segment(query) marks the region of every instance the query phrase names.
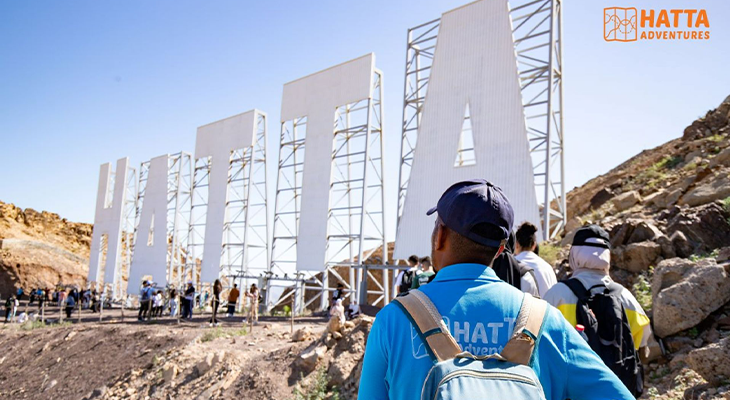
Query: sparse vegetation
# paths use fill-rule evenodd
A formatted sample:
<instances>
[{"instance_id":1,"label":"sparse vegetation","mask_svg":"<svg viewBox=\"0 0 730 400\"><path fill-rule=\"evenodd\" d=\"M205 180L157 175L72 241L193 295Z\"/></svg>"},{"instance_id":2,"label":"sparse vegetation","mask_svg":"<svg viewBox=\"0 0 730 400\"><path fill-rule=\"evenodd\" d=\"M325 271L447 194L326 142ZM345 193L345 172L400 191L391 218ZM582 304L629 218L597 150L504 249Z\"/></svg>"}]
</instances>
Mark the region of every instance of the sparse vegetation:
<instances>
[{"instance_id":1,"label":"sparse vegetation","mask_svg":"<svg viewBox=\"0 0 730 400\"><path fill-rule=\"evenodd\" d=\"M200 340L204 343L220 338L229 338L243 336L247 334L247 331L245 327L242 327L234 329L226 329L217 327L207 331L202 335Z\"/></svg>"},{"instance_id":2,"label":"sparse vegetation","mask_svg":"<svg viewBox=\"0 0 730 400\"><path fill-rule=\"evenodd\" d=\"M724 138L724 136L718 133L708 137L707 138L708 141L717 143L722 141Z\"/></svg>"},{"instance_id":3,"label":"sparse vegetation","mask_svg":"<svg viewBox=\"0 0 730 400\"><path fill-rule=\"evenodd\" d=\"M647 312L652 309L652 295L651 291L650 278L649 279L643 275L639 275L633 287L633 292L637 300L643 309ZM653 271L650 269L650 273Z\"/></svg>"},{"instance_id":4,"label":"sparse vegetation","mask_svg":"<svg viewBox=\"0 0 730 400\"><path fill-rule=\"evenodd\" d=\"M323 366L317 369L313 382L301 392L298 388L294 390L294 400L340 400L341 398L339 390L335 387L330 391L328 391L329 380L328 379L326 370Z\"/></svg>"},{"instance_id":5,"label":"sparse vegetation","mask_svg":"<svg viewBox=\"0 0 730 400\"><path fill-rule=\"evenodd\" d=\"M540 257L550 264L553 267L558 258L558 253L560 249L559 247L551 244L547 242L542 242L539 246Z\"/></svg>"},{"instance_id":6,"label":"sparse vegetation","mask_svg":"<svg viewBox=\"0 0 730 400\"><path fill-rule=\"evenodd\" d=\"M698 337L699 336L699 332L696 326L687 331L687 335L691 338L694 339Z\"/></svg>"},{"instance_id":7,"label":"sparse vegetation","mask_svg":"<svg viewBox=\"0 0 730 400\"><path fill-rule=\"evenodd\" d=\"M28 321L20 325L20 329L25 331L29 331L37 329L59 328L60 327L70 326L73 325L69 322L56 323L48 324L39 320L35 321Z\"/></svg>"},{"instance_id":8,"label":"sparse vegetation","mask_svg":"<svg viewBox=\"0 0 730 400\"><path fill-rule=\"evenodd\" d=\"M711 252L707 253L694 254L689 257L690 261L695 262L708 258L716 258L719 254L719 249L716 249Z\"/></svg>"},{"instance_id":9,"label":"sparse vegetation","mask_svg":"<svg viewBox=\"0 0 730 400\"><path fill-rule=\"evenodd\" d=\"M722 201L723 206L725 210L725 211L730 212L730 196L729 196L723 200Z\"/></svg>"}]
</instances>

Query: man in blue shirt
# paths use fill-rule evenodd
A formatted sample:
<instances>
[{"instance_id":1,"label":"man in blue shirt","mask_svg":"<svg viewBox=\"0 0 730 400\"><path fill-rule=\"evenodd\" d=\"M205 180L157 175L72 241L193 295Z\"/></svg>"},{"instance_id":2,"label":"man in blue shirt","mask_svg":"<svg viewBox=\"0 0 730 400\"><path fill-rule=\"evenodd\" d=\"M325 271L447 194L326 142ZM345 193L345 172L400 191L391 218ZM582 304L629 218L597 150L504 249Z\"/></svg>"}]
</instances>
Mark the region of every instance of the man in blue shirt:
<instances>
[{"instance_id":1,"label":"man in blue shirt","mask_svg":"<svg viewBox=\"0 0 730 400\"><path fill-rule=\"evenodd\" d=\"M462 349L476 355L500 353L511 336L523 298L523 293L500 280L489 266L496 255L502 252L513 223L513 209L501 189L484 180L459 182L448 189L428 215L438 212L432 236L432 259L437 275L431 283L419 289L428 296L442 316L450 332ZM530 364L538 377L548 400L574 399L634 399L625 387L555 308L548 307ZM433 364L424 343L402 310L391 303L378 313L368 337L358 397L365 400L398 399L420 399L422 385Z\"/></svg>"}]
</instances>

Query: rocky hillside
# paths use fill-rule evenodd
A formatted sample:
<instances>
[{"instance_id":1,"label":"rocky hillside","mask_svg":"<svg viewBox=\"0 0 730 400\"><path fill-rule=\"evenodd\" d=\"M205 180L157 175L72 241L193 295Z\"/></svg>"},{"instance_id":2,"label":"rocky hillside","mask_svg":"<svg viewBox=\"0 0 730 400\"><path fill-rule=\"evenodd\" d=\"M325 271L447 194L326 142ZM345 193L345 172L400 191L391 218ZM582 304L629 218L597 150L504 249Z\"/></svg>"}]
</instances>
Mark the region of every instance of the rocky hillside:
<instances>
[{"instance_id":1,"label":"rocky hillside","mask_svg":"<svg viewBox=\"0 0 730 400\"><path fill-rule=\"evenodd\" d=\"M571 191L567 198L570 219L563 239L559 244L563 258L557 266L564 277L570 273L565 257L575 230L586 223L598 223L610 232L612 246L612 277L631 289L652 318L653 327L664 348L664 356L658 347L650 358L646 373L646 398L675 399L730 398L730 96L717 109L712 110L686 128L682 137L641 153L608 172Z\"/></svg>"},{"instance_id":2,"label":"rocky hillside","mask_svg":"<svg viewBox=\"0 0 730 400\"><path fill-rule=\"evenodd\" d=\"M12 204L0 202L0 296L6 297L7 293L21 286L28 290L34 287L50 287L57 284L69 284L84 285L86 281L92 224L70 222L56 214L45 211L39 212L29 208L24 210Z\"/></svg>"}]
</instances>

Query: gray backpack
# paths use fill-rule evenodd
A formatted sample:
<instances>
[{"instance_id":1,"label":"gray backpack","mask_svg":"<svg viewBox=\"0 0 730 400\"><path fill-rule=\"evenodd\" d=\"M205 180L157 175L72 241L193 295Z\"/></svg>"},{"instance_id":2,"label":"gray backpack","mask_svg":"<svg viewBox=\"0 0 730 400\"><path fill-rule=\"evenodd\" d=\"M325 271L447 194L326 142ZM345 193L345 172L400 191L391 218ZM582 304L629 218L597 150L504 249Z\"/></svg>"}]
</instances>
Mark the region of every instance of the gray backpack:
<instances>
[{"instance_id":1,"label":"gray backpack","mask_svg":"<svg viewBox=\"0 0 730 400\"><path fill-rule=\"evenodd\" d=\"M427 296L419 290L414 289L407 294L396 298L395 302L405 313L416 328L430 355L433 365L424 382L421 391L421 400L445 400L468 399L472 400L503 399L518 399L545 400L546 398L541 385L530 365L535 344L539 334L547 307L547 303L526 293L516 322L513 335L500 354L477 356L463 351L450 333L440 314Z\"/></svg>"}]
</instances>

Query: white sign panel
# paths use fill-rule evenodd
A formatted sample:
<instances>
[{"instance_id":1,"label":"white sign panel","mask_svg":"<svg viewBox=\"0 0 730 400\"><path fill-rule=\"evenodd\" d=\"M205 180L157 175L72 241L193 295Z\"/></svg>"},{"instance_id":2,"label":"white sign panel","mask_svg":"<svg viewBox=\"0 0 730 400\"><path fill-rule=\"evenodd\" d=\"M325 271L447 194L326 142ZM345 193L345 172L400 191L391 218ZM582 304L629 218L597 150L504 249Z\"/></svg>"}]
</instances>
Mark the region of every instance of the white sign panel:
<instances>
[{"instance_id":1,"label":"white sign panel","mask_svg":"<svg viewBox=\"0 0 730 400\"><path fill-rule=\"evenodd\" d=\"M121 158L117 162L113 189L110 187L112 176L111 162L101 165L100 171L90 255L88 281L95 282L112 283L120 261L121 249L122 220L127 187L127 171L129 163L129 158ZM107 235L107 246L103 277L100 276L101 268L100 262L102 257L102 235Z\"/></svg>"},{"instance_id":2,"label":"white sign panel","mask_svg":"<svg viewBox=\"0 0 730 400\"><path fill-rule=\"evenodd\" d=\"M135 293L134 289L139 287L144 276L151 275L153 280L159 287L163 287L167 284L168 224L168 170L169 154L153 158L150 162L147 180L139 218L136 240L133 253L128 284L128 293Z\"/></svg>"},{"instance_id":3,"label":"white sign panel","mask_svg":"<svg viewBox=\"0 0 730 400\"><path fill-rule=\"evenodd\" d=\"M256 111L252 110L245 113L224 119L198 128L196 140L195 159L210 157L210 169L208 183L208 196L206 222L201 270L201 281L206 282L212 282L219 278L224 226L226 217L226 206L228 190L228 174L231 155L234 150L251 147L255 139Z\"/></svg>"},{"instance_id":4,"label":"white sign panel","mask_svg":"<svg viewBox=\"0 0 730 400\"><path fill-rule=\"evenodd\" d=\"M371 94L375 58L372 53L302 78L284 85L281 115L281 122L307 116L301 205L296 255L297 254L297 270L323 270L325 266L328 216L332 163L335 116L337 107L369 98Z\"/></svg>"},{"instance_id":5,"label":"white sign panel","mask_svg":"<svg viewBox=\"0 0 730 400\"><path fill-rule=\"evenodd\" d=\"M487 179L503 189L515 210L515 224L528 220L538 226L540 221L530 156L508 5L506 0L477 1L446 13L442 17L414 155L414 159L402 214L397 231L394 258L405 259L411 254L422 256L430 254L430 240L435 214L427 218L426 211L436 204L444 190L457 181L478 178ZM468 108L471 119L475 165L455 166L465 114Z\"/></svg>"}]
</instances>

